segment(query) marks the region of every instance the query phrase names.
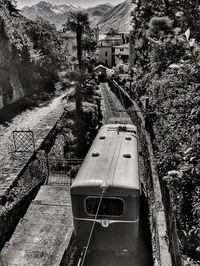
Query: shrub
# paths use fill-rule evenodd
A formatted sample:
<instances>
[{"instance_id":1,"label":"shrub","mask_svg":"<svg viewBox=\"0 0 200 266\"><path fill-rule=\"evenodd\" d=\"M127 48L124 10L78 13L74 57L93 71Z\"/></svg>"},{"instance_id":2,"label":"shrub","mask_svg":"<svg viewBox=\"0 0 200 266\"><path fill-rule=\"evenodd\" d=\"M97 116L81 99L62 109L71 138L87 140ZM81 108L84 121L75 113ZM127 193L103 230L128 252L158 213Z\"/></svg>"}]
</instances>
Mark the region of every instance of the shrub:
<instances>
[{"instance_id":1,"label":"shrub","mask_svg":"<svg viewBox=\"0 0 200 266\"><path fill-rule=\"evenodd\" d=\"M150 29L155 32L164 31L169 31L172 27L173 22L169 17L165 16L166 17L154 17L150 20L149 25Z\"/></svg>"}]
</instances>

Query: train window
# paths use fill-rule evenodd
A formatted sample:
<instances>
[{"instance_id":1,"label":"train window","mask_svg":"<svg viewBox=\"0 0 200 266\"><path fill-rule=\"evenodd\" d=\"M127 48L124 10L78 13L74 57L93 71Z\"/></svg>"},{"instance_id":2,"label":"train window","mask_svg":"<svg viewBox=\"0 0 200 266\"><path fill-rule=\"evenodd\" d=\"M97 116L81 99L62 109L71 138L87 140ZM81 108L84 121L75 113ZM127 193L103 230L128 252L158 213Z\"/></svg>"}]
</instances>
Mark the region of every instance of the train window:
<instances>
[{"instance_id":1,"label":"train window","mask_svg":"<svg viewBox=\"0 0 200 266\"><path fill-rule=\"evenodd\" d=\"M123 215L124 211L124 202L122 199L116 198L103 198L99 209L98 215L103 216L119 216ZM101 198L95 197L88 197L85 202L86 212L90 215L96 215L100 199Z\"/></svg>"}]
</instances>

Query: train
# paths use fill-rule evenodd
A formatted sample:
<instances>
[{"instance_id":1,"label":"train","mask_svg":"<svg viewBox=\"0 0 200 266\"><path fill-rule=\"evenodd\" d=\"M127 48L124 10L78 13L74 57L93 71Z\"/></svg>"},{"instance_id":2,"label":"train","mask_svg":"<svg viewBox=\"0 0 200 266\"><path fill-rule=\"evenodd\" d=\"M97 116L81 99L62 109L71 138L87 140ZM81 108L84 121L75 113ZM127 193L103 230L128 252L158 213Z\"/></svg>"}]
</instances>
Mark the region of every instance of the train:
<instances>
[{"instance_id":1,"label":"train","mask_svg":"<svg viewBox=\"0 0 200 266\"><path fill-rule=\"evenodd\" d=\"M70 189L71 196L74 230L77 245L79 249L83 250L87 247L89 250L102 251L110 251L120 255L132 253L136 250L138 241L139 227L140 200L141 192L139 161L137 127L130 123L121 124L117 119L101 127L86 156Z\"/></svg>"}]
</instances>

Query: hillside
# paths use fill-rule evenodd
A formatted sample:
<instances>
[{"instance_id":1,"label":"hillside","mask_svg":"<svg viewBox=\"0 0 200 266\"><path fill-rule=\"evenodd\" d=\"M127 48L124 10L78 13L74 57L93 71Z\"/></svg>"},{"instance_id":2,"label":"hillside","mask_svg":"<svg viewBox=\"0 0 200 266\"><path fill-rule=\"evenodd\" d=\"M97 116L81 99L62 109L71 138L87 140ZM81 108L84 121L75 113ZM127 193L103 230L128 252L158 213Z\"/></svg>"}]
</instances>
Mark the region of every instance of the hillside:
<instances>
[{"instance_id":1,"label":"hillside","mask_svg":"<svg viewBox=\"0 0 200 266\"><path fill-rule=\"evenodd\" d=\"M85 11L89 14L89 18L91 25L91 27L93 27L97 26L97 22L102 18L106 16L106 14L112 10L113 8L113 6L109 4L100 4L102 5L98 5L95 7L89 8Z\"/></svg>"},{"instance_id":2,"label":"hillside","mask_svg":"<svg viewBox=\"0 0 200 266\"><path fill-rule=\"evenodd\" d=\"M22 14L26 17L30 19L34 19L39 16L53 24L59 29L61 28L63 24L67 21L67 18L70 12L71 11L75 11L82 10L87 13L89 14L89 18L91 22L91 27L95 27L97 22L108 12L112 9L112 5L108 4L105 4L99 5L95 7L87 9L84 9L80 7L72 5L53 5L44 1L42 1L37 4L32 6L33 7L24 7L22 10Z\"/></svg>"},{"instance_id":3,"label":"hillside","mask_svg":"<svg viewBox=\"0 0 200 266\"><path fill-rule=\"evenodd\" d=\"M71 11L81 10L79 9L81 8L73 5L53 5L44 1L42 1L37 4L30 7L24 7L22 10L22 15L28 18L33 20L37 18L37 17L41 17L45 20L48 20L51 24L55 24L58 29L60 29L64 23L65 23L70 12Z\"/></svg>"},{"instance_id":4,"label":"hillside","mask_svg":"<svg viewBox=\"0 0 200 266\"><path fill-rule=\"evenodd\" d=\"M134 11L135 6L136 5L132 4L132 0L127 0L116 6L111 10L103 17L100 20L97 24L100 30L103 31L108 31L110 27L117 29L121 32L129 32L131 29L131 20L130 13L133 9Z\"/></svg>"}]
</instances>

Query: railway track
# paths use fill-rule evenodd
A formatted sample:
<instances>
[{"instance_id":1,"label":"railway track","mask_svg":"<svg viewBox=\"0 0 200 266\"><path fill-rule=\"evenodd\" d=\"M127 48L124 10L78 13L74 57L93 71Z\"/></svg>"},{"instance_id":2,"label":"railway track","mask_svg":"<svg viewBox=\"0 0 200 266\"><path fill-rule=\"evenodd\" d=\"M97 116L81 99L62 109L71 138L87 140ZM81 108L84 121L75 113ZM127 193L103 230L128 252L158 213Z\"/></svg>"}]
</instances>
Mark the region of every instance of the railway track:
<instances>
[{"instance_id":1,"label":"railway track","mask_svg":"<svg viewBox=\"0 0 200 266\"><path fill-rule=\"evenodd\" d=\"M101 84L102 100L102 111L104 119L103 118L103 123L105 124L110 123L114 123L118 121L123 119L124 123L132 123L132 122L129 115L128 115L127 111L123 105L122 105L117 97L110 89L107 83L103 83Z\"/></svg>"},{"instance_id":2,"label":"railway track","mask_svg":"<svg viewBox=\"0 0 200 266\"><path fill-rule=\"evenodd\" d=\"M106 123L108 119L112 117L120 117L121 114L120 113L117 107L116 100L114 97L113 93L110 91L107 85L108 84L103 83L102 85L101 83L101 89L103 101L104 109L104 119Z\"/></svg>"},{"instance_id":3,"label":"railway track","mask_svg":"<svg viewBox=\"0 0 200 266\"><path fill-rule=\"evenodd\" d=\"M114 254L111 252L99 252L95 251L87 255L87 256L83 265L81 259L78 266L101 266L139 266L137 256L136 254L133 254L125 256L118 256Z\"/></svg>"},{"instance_id":4,"label":"railway track","mask_svg":"<svg viewBox=\"0 0 200 266\"><path fill-rule=\"evenodd\" d=\"M148 226L148 210L144 215L144 208L146 211L147 207L142 203L142 207L143 209L140 215L142 221L140 225L140 232L139 241L137 250L133 253L129 254L117 255L111 252L89 251L84 258L84 251L79 259L78 263L72 265L75 266L133 266L151 266L152 264L151 246L149 229ZM104 124L109 123L114 118L125 118L131 120L124 107L116 96L110 89L107 83L102 83L101 85L102 99L103 97L102 105L104 120L103 119ZM145 237L142 235L145 234Z\"/></svg>"}]
</instances>

